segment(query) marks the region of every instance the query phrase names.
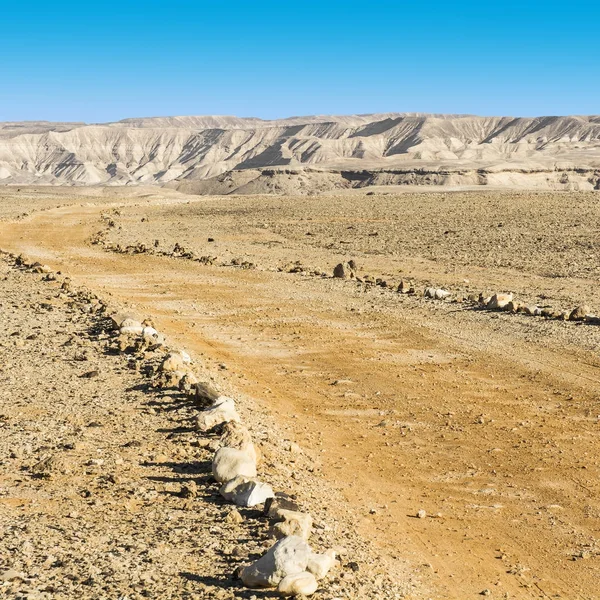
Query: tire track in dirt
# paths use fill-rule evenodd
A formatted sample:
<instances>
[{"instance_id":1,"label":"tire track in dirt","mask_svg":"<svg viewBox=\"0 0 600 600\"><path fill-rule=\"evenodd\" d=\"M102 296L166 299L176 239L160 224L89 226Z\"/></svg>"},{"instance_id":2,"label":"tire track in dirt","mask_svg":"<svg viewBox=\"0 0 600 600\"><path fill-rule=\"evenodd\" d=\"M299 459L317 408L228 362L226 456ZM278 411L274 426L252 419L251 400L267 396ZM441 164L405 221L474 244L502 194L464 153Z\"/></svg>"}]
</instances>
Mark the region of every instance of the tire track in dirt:
<instances>
[{"instance_id":1,"label":"tire track in dirt","mask_svg":"<svg viewBox=\"0 0 600 600\"><path fill-rule=\"evenodd\" d=\"M122 301L136 303L145 313L155 315L160 328L172 339L225 365L241 391L261 399L306 446L322 450L324 474L341 485L348 500L366 515L356 528L377 542L388 557L399 556L423 564L423 576L435 583L442 598L473 598L484 589L492 589L494 596L593 598L600 569L597 560L570 560L580 546L598 537L598 503L598 425L597 368L589 353L557 355L550 349L535 348L503 338L501 331L484 330L492 342L485 348L477 347L469 333L456 331L462 322L444 323L445 315L430 315L416 324L396 309L350 311L355 302L338 282L298 280L281 274L207 267L156 257L107 254L86 245L86 239L98 228L99 207L75 207L52 210L16 223L1 224L3 249L25 252ZM439 518L413 519L420 507ZM351 384L330 385L340 379L351 379ZM581 364L584 355L591 366Z\"/></svg>"}]
</instances>

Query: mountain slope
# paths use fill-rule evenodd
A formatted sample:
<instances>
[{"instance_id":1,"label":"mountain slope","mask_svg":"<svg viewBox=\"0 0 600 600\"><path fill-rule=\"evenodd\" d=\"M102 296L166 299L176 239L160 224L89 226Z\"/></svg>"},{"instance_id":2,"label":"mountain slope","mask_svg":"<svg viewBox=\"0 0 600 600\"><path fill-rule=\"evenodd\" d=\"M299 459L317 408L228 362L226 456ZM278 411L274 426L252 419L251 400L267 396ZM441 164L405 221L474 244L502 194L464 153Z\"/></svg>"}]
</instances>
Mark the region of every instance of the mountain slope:
<instances>
[{"instance_id":1,"label":"mountain slope","mask_svg":"<svg viewBox=\"0 0 600 600\"><path fill-rule=\"evenodd\" d=\"M469 174L467 183L489 183L487 175L500 172L517 174L560 173L549 184L565 185L563 172L577 173L577 187L595 188L600 170L600 116L519 118L387 113L370 115L297 117L272 121L224 116L140 118L105 124L53 123L44 122L0 123L0 184L166 184L203 189L201 182L239 171L253 171L291 174L301 170L304 178L317 171L331 173L355 186L387 180L384 173L402 175L395 183L408 183L407 174L418 184L418 173L436 174L435 183L449 183L439 174L450 174L456 184L460 174ZM342 177L341 172L368 172L369 176Z\"/></svg>"}]
</instances>

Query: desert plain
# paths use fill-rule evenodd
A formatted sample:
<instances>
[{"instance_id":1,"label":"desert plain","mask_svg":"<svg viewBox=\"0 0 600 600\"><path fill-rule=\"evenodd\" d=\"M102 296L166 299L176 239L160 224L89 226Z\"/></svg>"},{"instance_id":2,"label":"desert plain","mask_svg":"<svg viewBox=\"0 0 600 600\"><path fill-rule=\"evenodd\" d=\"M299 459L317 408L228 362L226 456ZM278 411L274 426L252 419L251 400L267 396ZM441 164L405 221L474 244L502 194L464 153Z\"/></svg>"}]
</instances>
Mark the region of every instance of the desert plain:
<instances>
[{"instance_id":1,"label":"desert plain","mask_svg":"<svg viewBox=\"0 0 600 600\"><path fill-rule=\"evenodd\" d=\"M234 396L263 456L260 477L298 500L315 519L310 544L319 550L336 549L337 563L316 591L320 598L599 598L600 560L600 326L593 320L568 320L576 306L598 316L600 207L597 192L375 187L310 195L191 195L179 190L153 187L57 187L17 185L0 189L0 248L3 254L0 282L0 457L0 591L10 598L270 598L274 592L244 589L235 569L258 557L272 544L257 509L232 510L220 497L210 472L211 440L188 426L198 411L177 389L155 391L131 358L110 352L110 335L101 326L110 311L127 310L147 319L175 346L190 353L198 376ZM539 309L536 314L491 310L476 298L511 292L516 302ZM353 260L353 277L332 278L335 265ZM446 299L427 298L423 292L430 287L449 291ZM400 282L415 293L398 293Z\"/></svg>"}]
</instances>

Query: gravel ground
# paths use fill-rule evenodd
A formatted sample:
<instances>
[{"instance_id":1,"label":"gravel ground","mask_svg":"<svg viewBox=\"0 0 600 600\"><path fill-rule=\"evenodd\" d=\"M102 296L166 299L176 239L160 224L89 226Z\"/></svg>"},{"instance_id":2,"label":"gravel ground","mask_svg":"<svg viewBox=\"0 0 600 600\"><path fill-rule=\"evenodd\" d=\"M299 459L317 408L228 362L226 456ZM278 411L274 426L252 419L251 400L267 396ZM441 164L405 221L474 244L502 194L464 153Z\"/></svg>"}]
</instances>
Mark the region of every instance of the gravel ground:
<instances>
[{"instance_id":1,"label":"gravel ground","mask_svg":"<svg viewBox=\"0 0 600 600\"><path fill-rule=\"evenodd\" d=\"M239 509L241 519L222 499L210 474L210 463L216 439L196 434L189 426L198 409L175 390L153 390L138 368L157 360L152 354L139 358L137 370L128 356L110 353L104 304L88 292L60 290L59 282L42 281L45 276L18 269L7 258L0 263L0 596L8 598L107 598L239 598L270 597L274 593L245 590L234 576L235 568L259 556L274 542L267 537L268 525L258 509ZM352 530L355 518L335 489L319 479L319 461L291 443L266 416L246 403L240 408L263 452L262 476L277 490L292 493L315 518L315 531L310 543L314 549L335 548L340 555L338 565L318 591L319 598L401 598L420 584L408 570L388 576L376 553Z\"/></svg>"}]
</instances>

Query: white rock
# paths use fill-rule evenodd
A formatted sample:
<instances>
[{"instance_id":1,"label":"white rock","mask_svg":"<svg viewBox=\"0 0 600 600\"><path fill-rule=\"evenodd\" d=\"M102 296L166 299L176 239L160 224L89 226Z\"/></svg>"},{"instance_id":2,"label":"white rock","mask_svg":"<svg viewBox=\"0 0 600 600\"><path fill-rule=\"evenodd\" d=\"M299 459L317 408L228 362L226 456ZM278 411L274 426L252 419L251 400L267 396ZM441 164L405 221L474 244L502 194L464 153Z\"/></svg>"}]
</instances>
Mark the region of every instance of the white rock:
<instances>
[{"instance_id":1,"label":"white rock","mask_svg":"<svg viewBox=\"0 0 600 600\"><path fill-rule=\"evenodd\" d=\"M449 291L438 288L430 287L425 289L424 294L425 297L434 299L443 300L451 295Z\"/></svg>"},{"instance_id":2,"label":"white rock","mask_svg":"<svg viewBox=\"0 0 600 600\"><path fill-rule=\"evenodd\" d=\"M182 350L177 352L172 352L167 355L160 367L163 372L181 371L185 372L189 370L187 367L191 364L191 360L188 354Z\"/></svg>"},{"instance_id":3,"label":"white rock","mask_svg":"<svg viewBox=\"0 0 600 600\"><path fill-rule=\"evenodd\" d=\"M311 552L309 545L301 538L296 536L290 536L278 541L259 559L254 563L244 568L241 573L241 579L246 586L252 588L275 587L287 576L305 572L307 567Z\"/></svg>"},{"instance_id":4,"label":"white rock","mask_svg":"<svg viewBox=\"0 0 600 600\"><path fill-rule=\"evenodd\" d=\"M271 535L277 538L281 538L293 535L301 537L307 541L311 535L313 522L311 515L307 513L279 508L274 518L277 522L273 525L270 531Z\"/></svg>"},{"instance_id":5,"label":"white rock","mask_svg":"<svg viewBox=\"0 0 600 600\"><path fill-rule=\"evenodd\" d=\"M492 310L505 308L509 303L513 301L513 293L507 294L494 294L491 298L487 304L487 308Z\"/></svg>"},{"instance_id":6,"label":"white rock","mask_svg":"<svg viewBox=\"0 0 600 600\"><path fill-rule=\"evenodd\" d=\"M219 444L223 447L237 448L238 449L243 450L248 454L258 463L259 453L253 443L251 435L248 429L242 424L237 421L229 421L224 425L222 435Z\"/></svg>"},{"instance_id":7,"label":"white rock","mask_svg":"<svg viewBox=\"0 0 600 600\"><path fill-rule=\"evenodd\" d=\"M262 483L254 479L242 476L238 476L223 485L220 490L221 495L227 500L239 506L252 507L263 503L269 498L274 498L274 493L272 489L268 484Z\"/></svg>"},{"instance_id":8,"label":"white rock","mask_svg":"<svg viewBox=\"0 0 600 600\"><path fill-rule=\"evenodd\" d=\"M198 382L198 379L194 373L190 371L185 374L179 382L178 386L180 391L187 393L185 394L190 394Z\"/></svg>"},{"instance_id":9,"label":"white rock","mask_svg":"<svg viewBox=\"0 0 600 600\"><path fill-rule=\"evenodd\" d=\"M218 425L232 421L241 421L235 407L235 403L233 399L223 396L221 396L207 409L200 412L196 420L197 428L201 431L208 431Z\"/></svg>"},{"instance_id":10,"label":"white rock","mask_svg":"<svg viewBox=\"0 0 600 600\"><path fill-rule=\"evenodd\" d=\"M318 588L317 580L313 574L309 572L303 572L295 574L289 575L281 580L278 585L277 590L280 595L285 597L294 596L308 596L313 594Z\"/></svg>"},{"instance_id":11,"label":"white rock","mask_svg":"<svg viewBox=\"0 0 600 600\"><path fill-rule=\"evenodd\" d=\"M135 319L131 317L126 317L122 319L121 319L119 323L118 324L118 328L131 327L142 327L142 323Z\"/></svg>"},{"instance_id":12,"label":"white rock","mask_svg":"<svg viewBox=\"0 0 600 600\"><path fill-rule=\"evenodd\" d=\"M322 554L313 553L309 558L307 570L314 575L317 580L323 579L328 573L334 565L336 557L334 550L329 550Z\"/></svg>"},{"instance_id":13,"label":"white rock","mask_svg":"<svg viewBox=\"0 0 600 600\"><path fill-rule=\"evenodd\" d=\"M233 448L221 448L215 453L212 464L212 471L215 478L219 483L227 482L241 475L250 478L254 478L257 474L255 461L245 452L241 450Z\"/></svg>"},{"instance_id":14,"label":"white rock","mask_svg":"<svg viewBox=\"0 0 600 600\"><path fill-rule=\"evenodd\" d=\"M145 328L141 325L137 326L124 326L120 328L119 333L125 335L142 335L144 329Z\"/></svg>"}]
</instances>

